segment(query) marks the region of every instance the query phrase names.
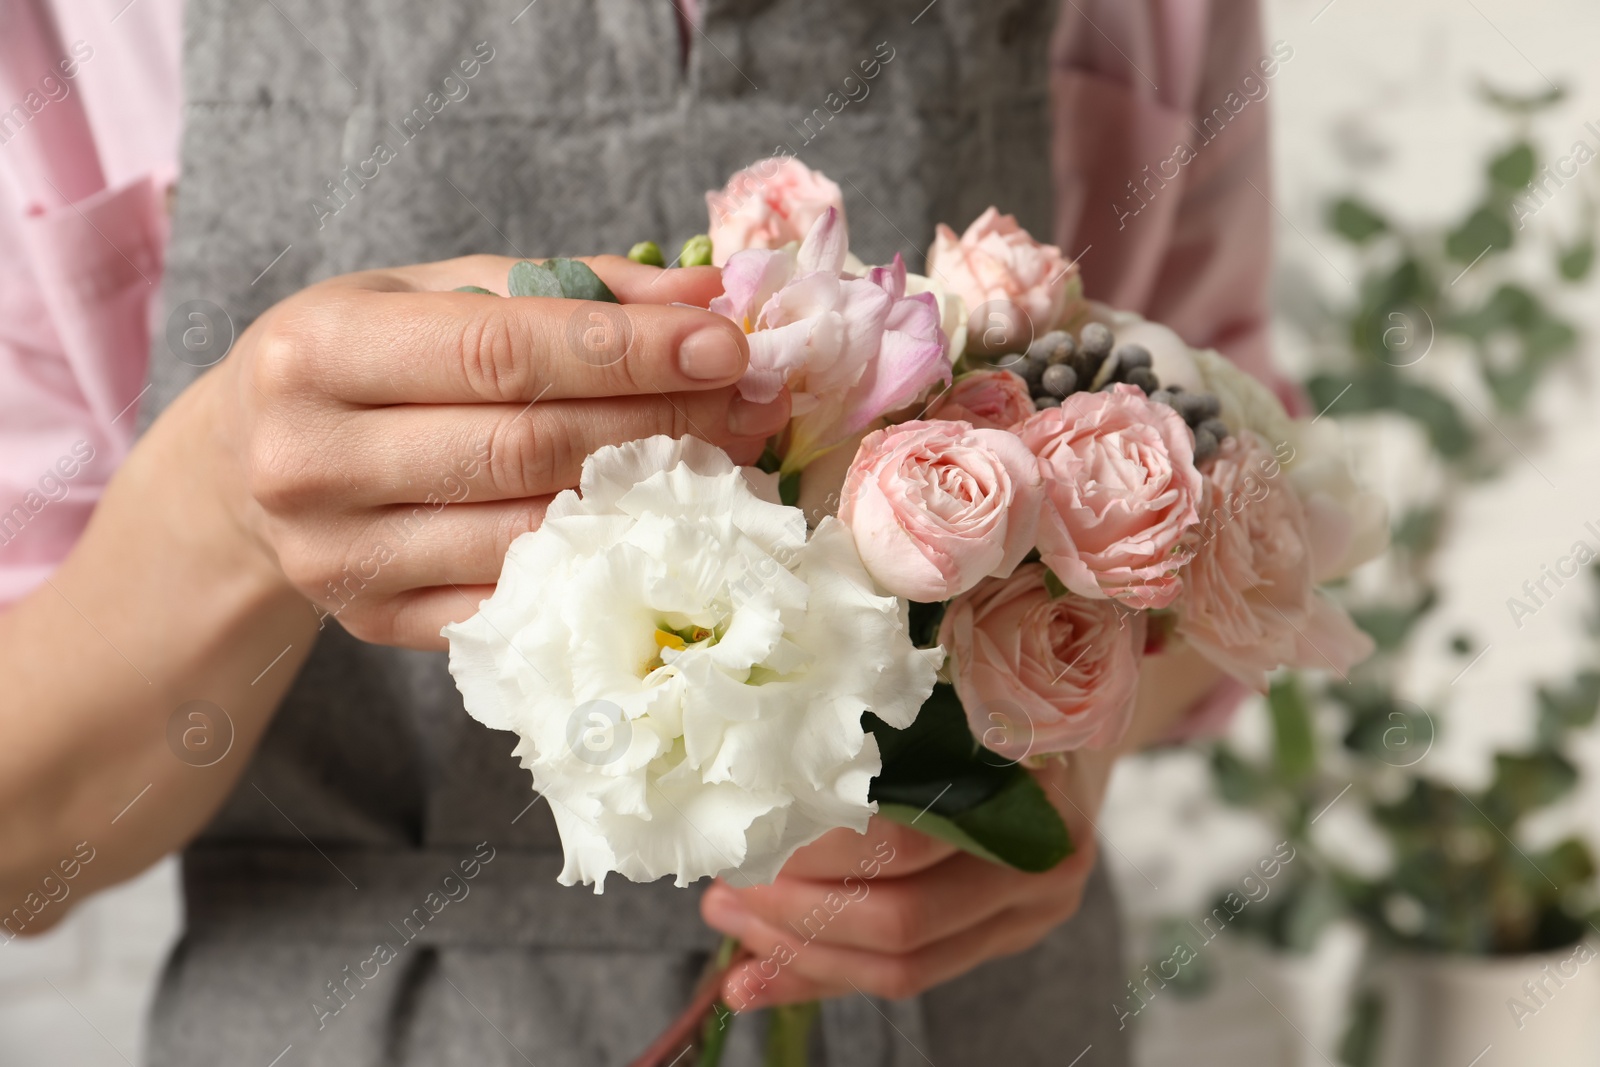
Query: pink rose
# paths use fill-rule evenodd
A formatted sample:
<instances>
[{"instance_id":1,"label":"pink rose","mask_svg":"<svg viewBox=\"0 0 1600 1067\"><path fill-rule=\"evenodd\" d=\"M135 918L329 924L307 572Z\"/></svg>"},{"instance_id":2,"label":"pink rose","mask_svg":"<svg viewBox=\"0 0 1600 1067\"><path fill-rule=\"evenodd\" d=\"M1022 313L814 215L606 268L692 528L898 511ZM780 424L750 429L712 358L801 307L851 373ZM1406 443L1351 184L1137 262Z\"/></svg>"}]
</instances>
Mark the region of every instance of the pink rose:
<instances>
[{"instance_id":1,"label":"pink rose","mask_svg":"<svg viewBox=\"0 0 1600 1067\"><path fill-rule=\"evenodd\" d=\"M1020 376L1005 370L977 370L958 377L950 388L938 396L928 408L927 417L968 422L978 428L995 429L1013 429L1034 413L1034 405L1027 385Z\"/></svg>"},{"instance_id":2,"label":"pink rose","mask_svg":"<svg viewBox=\"0 0 1600 1067\"><path fill-rule=\"evenodd\" d=\"M1202 479L1193 462L1193 436L1179 415L1169 406L1149 401L1137 387L1123 384L1108 392L1075 392L1058 407L1036 413L1018 431L1023 442L1039 457L1050 504L1041 520L1039 547L1043 561L1071 591L1090 598L1112 597L1137 609L1167 607L1182 589L1178 572L1194 552L1182 535L1197 519L1196 504L1202 492Z\"/></svg>"},{"instance_id":3,"label":"pink rose","mask_svg":"<svg viewBox=\"0 0 1600 1067\"><path fill-rule=\"evenodd\" d=\"M940 626L939 641L950 657L950 671L973 733L987 747L1011 760L1084 747L1104 748L1120 740L1132 717L1145 639L1146 616L1104 600L1091 601L1070 594L1052 598L1045 584L1045 567L1036 563L1021 567L1007 580L986 582L949 604Z\"/></svg>"},{"instance_id":4,"label":"pink rose","mask_svg":"<svg viewBox=\"0 0 1600 1067\"><path fill-rule=\"evenodd\" d=\"M793 158L775 157L759 161L733 175L723 190L706 194L709 213L709 235L713 244L713 265L723 266L733 254L748 249L774 249L804 238L816 221L830 208L838 210L842 220L844 207L839 185Z\"/></svg>"},{"instance_id":5,"label":"pink rose","mask_svg":"<svg viewBox=\"0 0 1600 1067\"><path fill-rule=\"evenodd\" d=\"M936 300L930 292L907 296L905 263L897 256L892 266L872 268L864 279L843 273L846 251L843 219L831 208L817 220L798 249L748 250L735 254L723 270L724 293L710 302L710 310L738 322L749 336L750 360L738 387L743 397L764 404L787 386L792 396L793 417L783 458L784 472L799 470L826 451L855 435L884 414L920 399L932 384L951 379L948 343L941 328Z\"/></svg>"},{"instance_id":6,"label":"pink rose","mask_svg":"<svg viewBox=\"0 0 1600 1067\"><path fill-rule=\"evenodd\" d=\"M1278 667L1327 668L1340 676L1373 651L1373 643L1336 604L1316 594L1307 512L1270 448L1251 430L1225 440L1207 475L1201 505L1202 518L1189 537L1197 551L1184 572L1186 589L1178 602L1178 632L1208 660L1243 683L1265 692L1268 672Z\"/></svg>"},{"instance_id":7,"label":"pink rose","mask_svg":"<svg viewBox=\"0 0 1600 1067\"><path fill-rule=\"evenodd\" d=\"M977 429L965 422L913 421L870 433L862 442L845 481L838 518L852 530L863 562L876 581L892 594L921 602L939 602L971 588L986 576L1008 576L1033 547L1043 496L1037 462L1015 435L1004 431Z\"/></svg>"},{"instance_id":8,"label":"pink rose","mask_svg":"<svg viewBox=\"0 0 1600 1067\"><path fill-rule=\"evenodd\" d=\"M1027 341L1055 327L1066 313L1069 301L1080 288L1077 265L1066 260L1056 246L1039 243L1009 215L1001 215L991 206L958 238L950 228L940 223L928 260L928 273L962 298L975 320L969 324L968 344L975 351L999 350L1015 340ZM1012 314L1007 307L988 308L979 323L980 307L990 302L1010 306L1018 314Z\"/></svg>"}]
</instances>

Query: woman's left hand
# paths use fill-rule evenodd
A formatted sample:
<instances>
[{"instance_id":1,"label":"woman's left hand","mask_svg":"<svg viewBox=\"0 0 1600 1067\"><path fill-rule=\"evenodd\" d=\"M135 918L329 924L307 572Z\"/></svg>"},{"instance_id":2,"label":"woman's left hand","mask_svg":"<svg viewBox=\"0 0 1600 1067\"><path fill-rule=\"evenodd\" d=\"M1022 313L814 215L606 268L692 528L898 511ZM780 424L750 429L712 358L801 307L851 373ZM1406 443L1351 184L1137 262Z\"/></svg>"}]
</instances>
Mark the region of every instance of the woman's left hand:
<instances>
[{"instance_id":1,"label":"woman's left hand","mask_svg":"<svg viewBox=\"0 0 1600 1067\"><path fill-rule=\"evenodd\" d=\"M1076 851L1048 873L1031 874L988 862L905 826L874 816L865 835L837 829L793 855L772 885L742 888L720 878L704 894L701 912L710 926L739 940L752 957L731 969L723 984L723 1000L733 1011L862 993L897 999L913 996L992 959L1029 949L1077 911L1097 853L1094 824L1117 753L1080 750L1053 759L1035 774L1068 825Z\"/></svg>"}]
</instances>

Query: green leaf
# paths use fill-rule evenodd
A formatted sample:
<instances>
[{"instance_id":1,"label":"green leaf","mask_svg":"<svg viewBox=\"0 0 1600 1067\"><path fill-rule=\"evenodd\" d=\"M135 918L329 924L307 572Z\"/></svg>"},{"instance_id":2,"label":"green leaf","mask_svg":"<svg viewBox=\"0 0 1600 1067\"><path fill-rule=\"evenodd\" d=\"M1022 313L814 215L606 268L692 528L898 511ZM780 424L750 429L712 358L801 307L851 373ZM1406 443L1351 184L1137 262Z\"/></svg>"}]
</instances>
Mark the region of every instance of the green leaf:
<instances>
[{"instance_id":1,"label":"green leaf","mask_svg":"<svg viewBox=\"0 0 1600 1067\"><path fill-rule=\"evenodd\" d=\"M1227 802L1241 806L1253 806L1269 793L1271 787L1266 777L1254 767L1240 758L1231 748L1224 744L1218 744L1213 750L1211 760L1213 773L1221 796Z\"/></svg>"},{"instance_id":2,"label":"green leaf","mask_svg":"<svg viewBox=\"0 0 1600 1067\"><path fill-rule=\"evenodd\" d=\"M1381 650L1394 651L1401 647L1413 629L1438 603L1437 591L1429 587L1412 605L1391 605L1354 609L1349 613L1357 625L1369 635Z\"/></svg>"},{"instance_id":3,"label":"green leaf","mask_svg":"<svg viewBox=\"0 0 1600 1067\"><path fill-rule=\"evenodd\" d=\"M950 685L938 683L911 726L901 731L890 727L869 713L863 717L865 726L878 740L883 769L871 785L870 800L908 805L919 810L932 804L937 812L951 816L973 808L999 793L1022 769L977 744L968 725L961 702Z\"/></svg>"},{"instance_id":4,"label":"green leaf","mask_svg":"<svg viewBox=\"0 0 1600 1067\"><path fill-rule=\"evenodd\" d=\"M1296 678L1292 674L1281 677L1272 684L1268 694L1267 703L1274 730L1274 761L1279 778L1287 784L1298 784L1309 779L1316 770L1316 750L1310 708Z\"/></svg>"},{"instance_id":5,"label":"green leaf","mask_svg":"<svg viewBox=\"0 0 1600 1067\"><path fill-rule=\"evenodd\" d=\"M1337 417L1382 410L1394 411L1416 420L1426 431L1434 447L1447 459L1463 459L1474 447L1475 437L1452 400L1432 388L1401 376L1391 367L1377 366L1362 370L1354 375L1321 374L1313 376L1306 384L1317 410L1326 410L1337 401L1333 414Z\"/></svg>"},{"instance_id":6,"label":"green leaf","mask_svg":"<svg viewBox=\"0 0 1600 1067\"><path fill-rule=\"evenodd\" d=\"M1057 599L1068 594L1068 589L1058 576L1052 570L1046 569L1044 579L1047 591L1052 599Z\"/></svg>"},{"instance_id":7,"label":"green leaf","mask_svg":"<svg viewBox=\"0 0 1600 1067\"><path fill-rule=\"evenodd\" d=\"M1314 877L1288 888L1278 914L1278 936L1282 945L1294 953L1307 954L1315 949L1323 933L1345 911L1344 900L1333 880L1326 877Z\"/></svg>"},{"instance_id":8,"label":"green leaf","mask_svg":"<svg viewBox=\"0 0 1600 1067\"><path fill-rule=\"evenodd\" d=\"M1436 506L1416 506L1407 510L1395 524L1391 532L1391 545L1417 555L1429 555L1438 544L1442 531L1445 514L1443 508Z\"/></svg>"},{"instance_id":9,"label":"green leaf","mask_svg":"<svg viewBox=\"0 0 1600 1067\"><path fill-rule=\"evenodd\" d=\"M880 804L880 814L912 827L987 860L1032 873L1050 870L1075 851L1065 824L1040 785L1024 770L998 793L982 803L957 815L946 815L901 804Z\"/></svg>"},{"instance_id":10,"label":"green leaf","mask_svg":"<svg viewBox=\"0 0 1600 1067\"><path fill-rule=\"evenodd\" d=\"M685 267L696 266L707 266L712 265L712 242L708 235L702 234L690 238L685 243L678 258L678 264Z\"/></svg>"},{"instance_id":11,"label":"green leaf","mask_svg":"<svg viewBox=\"0 0 1600 1067\"><path fill-rule=\"evenodd\" d=\"M1071 853L1072 845L1066 826L1042 788L1028 771L979 746L967 724L964 710L951 685L939 684L911 726L904 730L893 729L869 713L863 721L878 740L883 770L872 782L870 798L880 804L880 813L991 860L1029 871L1047 870Z\"/></svg>"},{"instance_id":12,"label":"green leaf","mask_svg":"<svg viewBox=\"0 0 1600 1067\"><path fill-rule=\"evenodd\" d=\"M1514 243L1514 234L1503 207L1484 205L1478 208L1455 230L1447 236L1446 251L1455 260L1466 263L1474 263L1487 252L1509 250Z\"/></svg>"},{"instance_id":13,"label":"green leaf","mask_svg":"<svg viewBox=\"0 0 1600 1067\"><path fill-rule=\"evenodd\" d=\"M520 261L511 267L508 279L508 291L512 297L561 297L562 293L560 281L554 273L545 267L528 261Z\"/></svg>"},{"instance_id":14,"label":"green leaf","mask_svg":"<svg viewBox=\"0 0 1600 1067\"><path fill-rule=\"evenodd\" d=\"M1578 784L1578 770L1566 757L1553 750L1542 750L1527 754L1497 753L1494 758L1496 773L1484 798L1483 809L1502 829L1525 814L1559 800Z\"/></svg>"},{"instance_id":15,"label":"green leaf","mask_svg":"<svg viewBox=\"0 0 1600 1067\"><path fill-rule=\"evenodd\" d=\"M1520 192L1532 180L1536 167L1536 157L1532 145L1524 141L1519 142L1491 160L1487 169L1488 176L1494 184L1509 193Z\"/></svg>"},{"instance_id":16,"label":"green leaf","mask_svg":"<svg viewBox=\"0 0 1600 1067\"><path fill-rule=\"evenodd\" d=\"M1595 245L1592 239L1586 239L1571 248L1563 251L1558 259L1558 269L1564 279L1575 282L1580 281L1587 277L1593 266L1595 255Z\"/></svg>"},{"instance_id":17,"label":"green leaf","mask_svg":"<svg viewBox=\"0 0 1600 1067\"><path fill-rule=\"evenodd\" d=\"M1570 686L1563 688L1542 685L1537 688L1536 695L1539 712L1538 735L1540 741L1545 747L1556 748L1561 744L1568 730L1586 727L1592 724L1600 707L1600 672L1586 670L1579 673Z\"/></svg>"},{"instance_id":18,"label":"green leaf","mask_svg":"<svg viewBox=\"0 0 1600 1067\"><path fill-rule=\"evenodd\" d=\"M791 507L798 506L801 490L801 481L802 471L797 470L781 474L779 478L779 494L781 503Z\"/></svg>"},{"instance_id":19,"label":"green leaf","mask_svg":"<svg viewBox=\"0 0 1600 1067\"><path fill-rule=\"evenodd\" d=\"M616 303L621 302L590 267L580 261L562 258L556 258L546 261L545 265L558 279L562 296L570 299Z\"/></svg>"},{"instance_id":20,"label":"green leaf","mask_svg":"<svg viewBox=\"0 0 1600 1067\"><path fill-rule=\"evenodd\" d=\"M659 267L665 267L664 256L660 248L655 242L646 240L636 243L627 254L627 258L637 263Z\"/></svg>"},{"instance_id":21,"label":"green leaf","mask_svg":"<svg viewBox=\"0 0 1600 1067\"><path fill-rule=\"evenodd\" d=\"M492 291L482 287L474 285L466 285L454 289L453 292L478 294L483 295L498 295Z\"/></svg>"},{"instance_id":22,"label":"green leaf","mask_svg":"<svg viewBox=\"0 0 1600 1067\"><path fill-rule=\"evenodd\" d=\"M1350 197L1344 197L1332 202L1328 212L1328 223L1332 230L1358 245L1366 242L1389 229L1388 223L1382 215L1365 203Z\"/></svg>"},{"instance_id":23,"label":"green leaf","mask_svg":"<svg viewBox=\"0 0 1600 1067\"><path fill-rule=\"evenodd\" d=\"M1525 116L1553 106L1565 99L1567 90L1564 86L1555 86L1533 94L1521 95L1501 90L1481 80L1478 87L1479 95L1490 105L1511 114Z\"/></svg>"}]
</instances>

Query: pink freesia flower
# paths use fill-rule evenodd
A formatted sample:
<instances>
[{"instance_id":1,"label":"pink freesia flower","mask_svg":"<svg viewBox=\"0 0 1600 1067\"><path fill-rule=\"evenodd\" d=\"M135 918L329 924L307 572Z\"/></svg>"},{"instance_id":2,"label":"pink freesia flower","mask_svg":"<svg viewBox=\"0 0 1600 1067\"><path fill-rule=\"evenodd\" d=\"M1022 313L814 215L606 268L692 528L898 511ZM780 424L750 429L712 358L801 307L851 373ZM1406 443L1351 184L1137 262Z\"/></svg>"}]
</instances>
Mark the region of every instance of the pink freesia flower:
<instances>
[{"instance_id":1,"label":"pink freesia flower","mask_svg":"<svg viewBox=\"0 0 1600 1067\"><path fill-rule=\"evenodd\" d=\"M1120 741L1132 717L1145 639L1146 616L1104 600L1089 600L1069 594L1053 598L1045 585L1045 567L1037 563L1020 566L1008 580L986 582L949 604L939 629L939 641L950 657L948 666L974 735L988 748L1012 760L1084 747L1103 748Z\"/></svg>"},{"instance_id":2,"label":"pink freesia flower","mask_svg":"<svg viewBox=\"0 0 1600 1067\"><path fill-rule=\"evenodd\" d=\"M978 351L1003 348L1008 342L1027 341L1061 324L1081 287L1076 264L1068 262L1057 247L1037 241L1009 215L1002 215L991 206L958 237L946 224L937 225L935 242L929 253L928 273L962 298L974 320L969 326L968 345Z\"/></svg>"},{"instance_id":3,"label":"pink freesia flower","mask_svg":"<svg viewBox=\"0 0 1600 1067\"><path fill-rule=\"evenodd\" d=\"M1184 571L1184 593L1177 603L1179 633L1211 662L1246 685L1265 692L1268 672L1280 666L1328 669L1341 676L1373 651L1374 645L1339 606L1318 594L1314 585L1312 537L1305 508L1271 450L1253 431L1227 438L1208 472L1201 504L1202 520L1190 534L1194 556Z\"/></svg>"},{"instance_id":4,"label":"pink freesia flower","mask_svg":"<svg viewBox=\"0 0 1600 1067\"><path fill-rule=\"evenodd\" d=\"M824 175L791 158L775 157L762 160L733 174L724 189L706 194L709 216L709 233L713 246L712 264L723 267L734 254L749 249L774 249L802 239L829 208L839 211L842 221L844 208L840 187Z\"/></svg>"},{"instance_id":5,"label":"pink freesia flower","mask_svg":"<svg viewBox=\"0 0 1600 1067\"><path fill-rule=\"evenodd\" d=\"M860 431L882 415L917 400L933 383L951 379L947 345L933 294L906 295L906 269L899 256L890 267L873 268L865 279L841 273L848 249L841 215L831 208L819 218L797 250L750 250L733 255L723 271L724 294L711 302L710 309L739 323L749 336L750 361L738 388L746 399L767 403L786 385L791 392L794 413L784 458L784 471L798 470L822 453Z\"/></svg>"},{"instance_id":6,"label":"pink freesia flower","mask_svg":"<svg viewBox=\"0 0 1600 1067\"><path fill-rule=\"evenodd\" d=\"M1148 400L1137 387L1122 384L1107 392L1074 392L1058 408L1046 409L1029 418L1017 432L1040 459L1050 503L1041 522L1039 543L1042 559L1070 590L1088 598L1112 597L1138 609L1167 607L1181 591L1180 568L1191 559L1193 548L1182 536L1195 521L1203 483L1193 461L1193 437L1174 409Z\"/></svg>"},{"instance_id":7,"label":"pink freesia flower","mask_svg":"<svg viewBox=\"0 0 1600 1067\"><path fill-rule=\"evenodd\" d=\"M969 422L978 428L1013 429L1034 414L1035 409L1027 385L1020 376L1005 370L978 370L960 375L949 389L939 394L929 406L926 417Z\"/></svg>"},{"instance_id":8,"label":"pink freesia flower","mask_svg":"<svg viewBox=\"0 0 1600 1067\"><path fill-rule=\"evenodd\" d=\"M839 517L852 531L863 563L878 584L894 595L921 602L941 601L970 589L985 577L1009 575L1033 547L1044 493L1037 462L1015 435L1002 430L976 429L966 422L912 421L873 432L862 441L843 487Z\"/></svg>"}]
</instances>

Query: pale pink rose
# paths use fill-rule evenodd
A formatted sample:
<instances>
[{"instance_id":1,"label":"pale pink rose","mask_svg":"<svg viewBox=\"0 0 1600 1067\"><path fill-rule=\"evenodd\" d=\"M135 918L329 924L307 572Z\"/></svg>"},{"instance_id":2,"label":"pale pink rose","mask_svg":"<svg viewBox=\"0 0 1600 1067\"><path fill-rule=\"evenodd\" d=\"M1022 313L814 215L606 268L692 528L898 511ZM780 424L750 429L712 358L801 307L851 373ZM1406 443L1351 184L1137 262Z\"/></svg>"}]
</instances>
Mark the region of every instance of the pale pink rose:
<instances>
[{"instance_id":1,"label":"pale pink rose","mask_svg":"<svg viewBox=\"0 0 1600 1067\"><path fill-rule=\"evenodd\" d=\"M1272 451L1260 437L1249 430L1225 440L1206 477L1200 521L1190 536L1196 553L1184 571L1185 589L1177 604L1179 633L1212 663L1245 684L1265 692L1268 672L1280 666L1329 669L1339 676L1373 651L1373 643L1336 604L1316 593L1313 574L1313 554L1306 510Z\"/></svg>"},{"instance_id":2,"label":"pale pink rose","mask_svg":"<svg viewBox=\"0 0 1600 1067\"><path fill-rule=\"evenodd\" d=\"M1053 598L1045 584L1045 567L1037 563L1020 566L1008 580L986 582L948 605L939 629L939 643L950 657L948 666L974 735L988 748L1011 760L1083 747L1102 748L1120 741L1132 717L1146 634L1146 616L1104 600L1089 600L1069 594Z\"/></svg>"},{"instance_id":3,"label":"pale pink rose","mask_svg":"<svg viewBox=\"0 0 1600 1067\"><path fill-rule=\"evenodd\" d=\"M978 428L999 429L1013 429L1033 414L1035 409L1026 383L1016 374L1003 370L977 370L959 376L950 388L938 395L928 408L927 417L968 422Z\"/></svg>"},{"instance_id":4,"label":"pale pink rose","mask_svg":"<svg viewBox=\"0 0 1600 1067\"><path fill-rule=\"evenodd\" d=\"M1040 522L1039 546L1042 559L1070 590L1089 598L1112 597L1136 609L1167 607L1181 591L1179 571L1194 553L1183 534L1195 521L1203 481L1193 461L1193 436L1172 407L1149 401L1138 388L1121 383L1108 392L1075 392L1059 406L1030 416L1017 433L1039 458L1050 501Z\"/></svg>"},{"instance_id":5,"label":"pale pink rose","mask_svg":"<svg viewBox=\"0 0 1600 1067\"><path fill-rule=\"evenodd\" d=\"M976 428L965 422L912 421L870 433L861 443L844 485L838 518L853 532L862 561L873 578L891 594L921 602L939 602L970 589L986 576L1008 576L1033 547L1044 494L1036 461L1013 433Z\"/></svg>"},{"instance_id":6,"label":"pale pink rose","mask_svg":"<svg viewBox=\"0 0 1600 1067\"><path fill-rule=\"evenodd\" d=\"M791 392L793 417L783 457L784 472L796 471L884 415L921 398L934 383L950 380L951 368L936 301L931 292L907 296L905 264L898 256L890 267L872 268L864 278L843 273L846 251L842 217L831 208L818 219L797 250L748 250L734 255L723 270L724 294L710 302L710 310L738 322L749 336L750 360L738 387L743 397L764 404L786 386Z\"/></svg>"},{"instance_id":7,"label":"pale pink rose","mask_svg":"<svg viewBox=\"0 0 1600 1067\"><path fill-rule=\"evenodd\" d=\"M990 206L959 238L949 227L939 223L928 259L928 274L962 298L973 318L968 327L968 346L975 351L999 350L1014 341L1026 342L1061 323L1080 287L1077 264L1068 262L1057 247L1037 241L1011 217Z\"/></svg>"},{"instance_id":8,"label":"pale pink rose","mask_svg":"<svg viewBox=\"0 0 1600 1067\"><path fill-rule=\"evenodd\" d=\"M748 249L775 249L804 238L816 221L830 208L838 210L842 221L844 208L840 187L821 173L792 158L774 157L759 161L734 174L722 190L706 193L709 215L709 233L713 246L712 264L722 267L733 254Z\"/></svg>"}]
</instances>

